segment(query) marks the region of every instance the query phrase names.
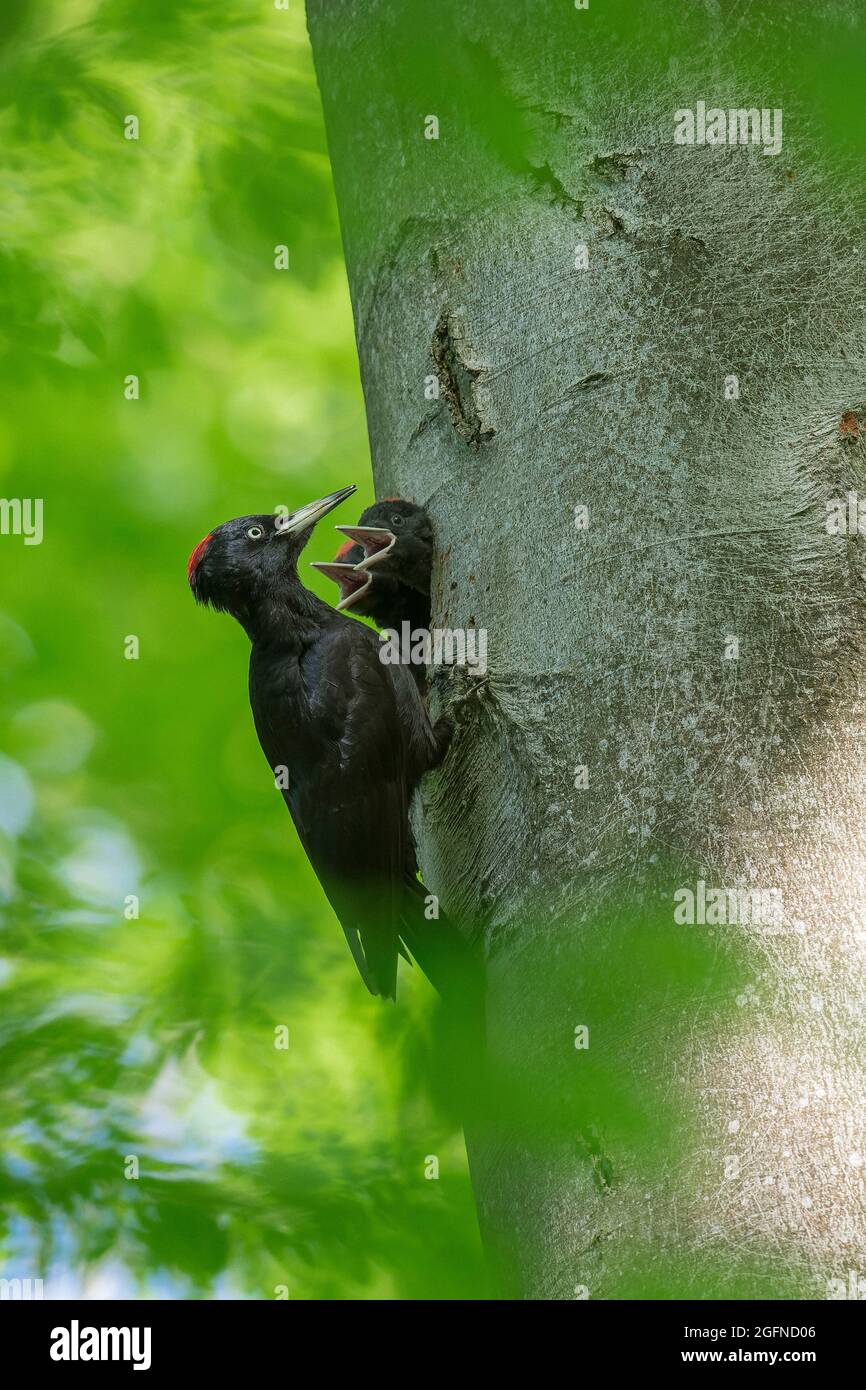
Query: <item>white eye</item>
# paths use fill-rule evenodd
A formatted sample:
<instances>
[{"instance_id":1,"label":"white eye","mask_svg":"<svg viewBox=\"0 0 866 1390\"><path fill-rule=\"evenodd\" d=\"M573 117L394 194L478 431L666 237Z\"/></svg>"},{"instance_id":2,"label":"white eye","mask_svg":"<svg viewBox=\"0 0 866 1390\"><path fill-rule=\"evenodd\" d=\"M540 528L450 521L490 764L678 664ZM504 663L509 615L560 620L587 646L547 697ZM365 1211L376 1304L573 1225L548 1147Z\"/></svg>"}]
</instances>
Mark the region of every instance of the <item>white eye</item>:
<instances>
[{"instance_id":1,"label":"white eye","mask_svg":"<svg viewBox=\"0 0 866 1390\"><path fill-rule=\"evenodd\" d=\"M256 526L252 526L247 530L246 534L249 539L256 540L261 539L264 534L263 528Z\"/></svg>"}]
</instances>

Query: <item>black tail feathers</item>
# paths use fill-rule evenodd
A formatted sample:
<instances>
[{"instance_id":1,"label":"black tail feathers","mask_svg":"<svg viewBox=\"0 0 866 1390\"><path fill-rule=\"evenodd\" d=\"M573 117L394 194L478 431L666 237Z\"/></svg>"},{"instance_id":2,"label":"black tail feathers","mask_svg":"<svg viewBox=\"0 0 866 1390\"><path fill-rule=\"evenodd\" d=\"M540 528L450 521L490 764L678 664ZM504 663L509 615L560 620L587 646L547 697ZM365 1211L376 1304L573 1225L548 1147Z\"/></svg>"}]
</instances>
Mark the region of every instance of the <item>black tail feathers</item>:
<instances>
[{"instance_id":1,"label":"black tail feathers","mask_svg":"<svg viewBox=\"0 0 866 1390\"><path fill-rule=\"evenodd\" d=\"M446 1004L471 1006L480 1005L483 995L483 963L478 950L471 945L439 907L435 899L418 879L407 877L403 908L400 915L400 933L403 943Z\"/></svg>"}]
</instances>

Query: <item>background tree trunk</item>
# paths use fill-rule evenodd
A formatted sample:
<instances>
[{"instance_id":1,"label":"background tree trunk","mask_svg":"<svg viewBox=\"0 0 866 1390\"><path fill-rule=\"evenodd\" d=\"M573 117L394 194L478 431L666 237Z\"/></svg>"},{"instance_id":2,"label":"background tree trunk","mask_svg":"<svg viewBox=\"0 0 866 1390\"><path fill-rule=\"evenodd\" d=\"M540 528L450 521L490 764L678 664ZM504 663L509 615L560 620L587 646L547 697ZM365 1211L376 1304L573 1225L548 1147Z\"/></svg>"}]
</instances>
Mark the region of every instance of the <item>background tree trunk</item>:
<instances>
[{"instance_id":1,"label":"background tree trunk","mask_svg":"<svg viewBox=\"0 0 866 1390\"><path fill-rule=\"evenodd\" d=\"M489 670L444 769L426 784L417 811L423 873L448 912L483 935L489 964L488 1091L467 1121L467 1141L483 1236L504 1289L528 1297L827 1296L828 1281L865 1273L862 1023L866 790L863 768L863 540L826 531L826 501L861 486L865 457L864 319L862 117L834 74L865 28L847 2L743 7L739 0L653 5L506 0L495 5L399 0L308 0L308 18L324 104L347 257L378 496L400 494L430 505L439 544L433 624L487 628ZM707 106L783 109L783 150L674 143L674 110ZM776 892L779 921L684 926L674 920L674 893L698 883Z\"/></svg>"}]
</instances>

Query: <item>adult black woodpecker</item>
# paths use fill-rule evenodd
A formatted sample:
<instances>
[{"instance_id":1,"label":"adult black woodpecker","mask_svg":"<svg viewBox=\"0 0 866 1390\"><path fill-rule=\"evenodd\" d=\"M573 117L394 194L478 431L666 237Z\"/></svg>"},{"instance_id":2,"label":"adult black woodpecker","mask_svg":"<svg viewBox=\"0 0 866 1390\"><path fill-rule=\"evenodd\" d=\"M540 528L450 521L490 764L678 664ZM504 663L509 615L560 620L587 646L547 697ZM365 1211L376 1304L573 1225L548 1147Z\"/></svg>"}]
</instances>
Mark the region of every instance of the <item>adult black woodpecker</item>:
<instances>
[{"instance_id":1,"label":"adult black woodpecker","mask_svg":"<svg viewBox=\"0 0 866 1390\"><path fill-rule=\"evenodd\" d=\"M389 498L374 504L364 511L357 525L336 527L350 539L340 548L334 562L314 562L314 567L339 584L341 595L337 608L372 617L379 627L400 630L403 622L408 621L412 629L430 628L430 587L433 551L433 531L429 516L423 508L403 499Z\"/></svg>"},{"instance_id":2,"label":"adult black woodpecker","mask_svg":"<svg viewBox=\"0 0 866 1390\"><path fill-rule=\"evenodd\" d=\"M397 955L405 945L441 994L460 976L461 958L474 959L451 922L426 919L426 889L419 881L408 815L412 794L421 776L444 757L450 735L450 720L444 717L432 725L412 675L405 666L382 664L376 633L324 604L298 579L297 561L316 523L356 489L350 485L281 519L267 514L240 517L218 526L195 547L188 562L188 579L196 601L233 615L250 637L249 697L257 734L311 864L341 924L363 980L372 994L396 998Z\"/></svg>"}]
</instances>

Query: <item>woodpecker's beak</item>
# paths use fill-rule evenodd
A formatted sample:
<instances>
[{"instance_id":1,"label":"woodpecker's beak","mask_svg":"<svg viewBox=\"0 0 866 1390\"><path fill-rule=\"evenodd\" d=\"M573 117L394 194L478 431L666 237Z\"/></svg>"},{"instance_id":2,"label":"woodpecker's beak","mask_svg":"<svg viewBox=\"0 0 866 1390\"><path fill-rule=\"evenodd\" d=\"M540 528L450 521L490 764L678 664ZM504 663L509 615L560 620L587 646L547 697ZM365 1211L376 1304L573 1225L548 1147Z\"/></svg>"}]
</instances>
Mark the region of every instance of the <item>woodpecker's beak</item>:
<instances>
[{"instance_id":1,"label":"woodpecker's beak","mask_svg":"<svg viewBox=\"0 0 866 1390\"><path fill-rule=\"evenodd\" d=\"M339 585L342 595L336 606L338 611L343 611L353 606L368 589L372 581L372 576L364 572L359 573L354 565L336 562L311 562L311 567L315 568Z\"/></svg>"},{"instance_id":2,"label":"woodpecker's beak","mask_svg":"<svg viewBox=\"0 0 866 1390\"><path fill-rule=\"evenodd\" d=\"M361 571L368 570L380 562L389 554L395 543L396 537L390 530L383 528L355 526L337 526L336 529L347 535L350 539L362 545L365 553L364 558L356 568Z\"/></svg>"},{"instance_id":3,"label":"woodpecker's beak","mask_svg":"<svg viewBox=\"0 0 866 1390\"><path fill-rule=\"evenodd\" d=\"M357 490L355 485L349 485L305 506L277 523L277 532L287 535L293 535L312 527L324 516Z\"/></svg>"}]
</instances>

